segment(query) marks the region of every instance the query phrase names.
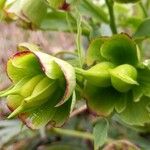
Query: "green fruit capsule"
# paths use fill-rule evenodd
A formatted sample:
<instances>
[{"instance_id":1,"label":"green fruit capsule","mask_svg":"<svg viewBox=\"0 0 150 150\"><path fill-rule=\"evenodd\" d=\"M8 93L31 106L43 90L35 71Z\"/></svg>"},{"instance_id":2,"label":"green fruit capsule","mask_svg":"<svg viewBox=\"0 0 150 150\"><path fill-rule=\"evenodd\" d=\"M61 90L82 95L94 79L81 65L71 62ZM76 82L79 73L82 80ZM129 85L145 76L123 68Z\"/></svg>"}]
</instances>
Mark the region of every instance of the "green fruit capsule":
<instances>
[{"instance_id":1,"label":"green fruit capsule","mask_svg":"<svg viewBox=\"0 0 150 150\"><path fill-rule=\"evenodd\" d=\"M40 75L42 74L38 75L32 78L22 86L20 93L21 96L26 97L30 96L32 93L37 84L44 78L44 75Z\"/></svg>"},{"instance_id":2,"label":"green fruit capsule","mask_svg":"<svg viewBox=\"0 0 150 150\"><path fill-rule=\"evenodd\" d=\"M138 85L138 82L136 81L137 77L137 73L136 69L132 66L127 64L123 64L125 65L121 65L113 69L112 68L111 75L111 81L112 85L117 91L122 92L126 92L130 90L133 86L134 85Z\"/></svg>"},{"instance_id":3,"label":"green fruit capsule","mask_svg":"<svg viewBox=\"0 0 150 150\"><path fill-rule=\"evenodd\" d=\"M47 77L46 77L44 78L37 84L32 93L31 96L28 97L23 100L20 106L11 113L8 118L11 118L23 112L26 112L31 109L37 108L37 107L42 105L43 104L50 99L48 98L51 97L54 92L55 91L57 86L57 82L54 80L50 79Z\"/></svg>"},{"instance_id":4,"label":"green fruit capsule","mask_svg":"<svg viewBox=\"0 0 150 150\"><path fill-rule=\"evenodd\" d=\"M0 97L2 97L10 95L16 95L16 94L20 95L24 97L30 96L32 93L34 88L38 83L44 76L45 75L37 75L37 76L30 78L32 77L26 77L19 81L14 87L9 89L5 92L1 94L0 93Z\"/></svg>"},{"instance_id":5,"label":"green fruit capsule","mask_svg":"<svg viewBox=\"0 0 150 150\"><path fill-rule=\"evenodd\" d=\"M116 2L121 3L135 3L141 1L139 0L115 0Z\"/></svg>"},{"instance_id":6,"label":"green fruit capsule","mask_svg":"<svg viewBox=\"0 0 150 150\"><path fill-rule=\"evenodd\" d=\"M76 70L77 74L79 74L83 76L88 82L96 86L101 87L107 87L111 85L111 80L109 70L113 69L115 67L112 63L108 62L104 62L97 64L88 70L85 70L77 68Z\"/></svg>"}]
</instances>

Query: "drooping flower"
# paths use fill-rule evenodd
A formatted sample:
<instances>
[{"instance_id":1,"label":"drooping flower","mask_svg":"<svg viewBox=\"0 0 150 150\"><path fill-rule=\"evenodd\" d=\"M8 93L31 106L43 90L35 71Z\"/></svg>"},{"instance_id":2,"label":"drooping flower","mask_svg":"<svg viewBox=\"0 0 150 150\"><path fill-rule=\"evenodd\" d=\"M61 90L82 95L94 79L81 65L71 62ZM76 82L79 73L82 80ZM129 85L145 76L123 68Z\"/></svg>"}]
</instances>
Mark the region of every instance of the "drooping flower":
<instances>
[{"instance_id":1,"label":"drooping flower","mask_svg":"<svg viewBox=\"0 0 150 150\"><path fill-rule=\"evenodd\" d=\"M0 97L7 97L7 104L12 112L8 118L11 118L17 116L29 127L33 129L39 128L45 125L50 122L54 125L58 126L62 125L69 116L73 106L75 99L75 95L74 91L76 82L74 69L71 65L64 61L49 55L37 50L37 48L32 45L26 43L21 45L20 44L20 48L25 48L25 50L19 52L9 59L7 66L7 71L8 75L12 82L12 87L8 88L8 90L1 92Z\"/></svg>"},{"instance_id":2,"label":"drooping flower","mask_svg":"<svg viewBox=\"0 0 150 150\"><path fill-rule=\"evenodd\" d=\"M150 72L149 61L147 60L143 62L140 53L139 49L133 39L125 34L120 34L110 37L106 38L98 38L92 42L88 49L87 56L87 64L92 66L88 70L84 70L76 67L76 73L81 76L85 79L84 96L87 100L87 105L91 111L98 115L104 116L108 116L113 114L117 114L123 121L131 125L143 125L150 122L150 108L149 110L150 102ZM106 66L106 64L111 64L104 68L97 66ZM92 64L96 63L96 65Z\"/></svg>"}]
</instances>

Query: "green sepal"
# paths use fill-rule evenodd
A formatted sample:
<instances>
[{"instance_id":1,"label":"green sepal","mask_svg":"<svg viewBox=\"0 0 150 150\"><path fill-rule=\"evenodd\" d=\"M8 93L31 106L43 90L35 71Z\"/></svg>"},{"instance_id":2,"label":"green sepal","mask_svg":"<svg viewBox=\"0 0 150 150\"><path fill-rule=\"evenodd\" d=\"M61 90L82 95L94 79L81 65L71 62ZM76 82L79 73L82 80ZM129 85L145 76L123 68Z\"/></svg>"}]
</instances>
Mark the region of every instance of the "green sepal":
<instances>
[{"instance_id":1,"label":"green sepal","mask_svg":"<svg viewBox=\"0 0 150 150\"><path fill-rule=\"evenodd\" d=\"M136 102L140 101L142 96L144 95L144 91L142 87L143 86L137 86L132 89L133 95L133 101Z\"/></svg>"},{"instance_id":2,"label":"green sepal","mask_svg":"<svg viewBox=\"0 0 150 150\"><path fill-rule=\"evenodd\" d=\"M141 101L135 102L133 100L133 96L131 92L130 95L129 94L128 99L126 109L124 109L124 111L119 114L118 114L121 119L126 123L130 125L138 125L142 126L146 123L150 123L150 111L148 111L147 107L150 103L150 99L147 97L143 97L139 100Z\"/></svg>"},{"instance_id":3,"label":"green sepal","mask_svg":"<svg viewBox=\"0 0 150 150\"><path fill-rule=\"evenodd\" d=\"M134 85L139 85L137 81L136 82L137 78L137 73L136 69L133 66L126 64L122 65L121 65L111 70L111 82L113 87L120 92L126 92L130 90L133 86Z\"/></svg>"},{"instance_id":4,"label":"green sepal","mask_svg":"<svg viewBox=\"0 0 150 150\"><path fill-rule=\"evenodd\" d=\"M140 89L139 90L146 96L150 97L150 77L149 79L150 75L150 69L146 67L147 68L139 69L138 70L138 79L137 79L140 85L139 87Z\"/></svg>"},{"instance_id":5,"label":"green sepal","mask_svg":"<svg viewBox=\"0 0 150 150\"><path fill-rule=\"evenodd\" d=\"M63 125L68 118L70 114L71 110L72 112L72 107L74 107L75 99L75 94L72 98L72 95L67 102L62 105L58 107L55 107L55 106L58 102L62 94L59 90L59 93L58 91L53 94L53 95L46 103L37 108L30 111L29 112L20 114L19 117L29 128L34 129L38 129L45 126L48 122L49 123L54 126L59 127Z\"/></svg>"},{"instance_id":6,"label":"green sepal","mask_svg":"<svg viewBox=\"0 0 150 150\"><path fill-rule=\"evenodd\" d=\"M33 54L28 51L26 51L18 53L11 58L10 59L7 63L7 73L10 79L15 83L16 83L22 79L22 78L26 77L30 77L34 76L38 74L41 74L43 72L41 67L40 64L37 59Z\"/></svg>"},{"instance_id":7,"label":"green sepal","mask_svg":"<svg viewBox=\"0 0 150 150\"><path fill-rule=\"evenodd\" d=\"M105 37L101 38L97 38L91 41L91 42L88 48L86 56L86 62L88 66L89 66L95 63L95 62L99 62L105 59L102 57L100 53L100 49L101 47L108 38L103 38Z\"/></svg>"},{"instance_id":8,"label":"green sepal","mask_svg":"<svg viewBox=\"0 0 150 150\"><path fill-rule=\"evenodd\" d=\"M111 62L117 65L126 64L137 65L138 63L138 57L137 48L135 43L130 37L125 34L119 34L111 37L102 45L100 52L101 54L106 60Z\"/></svg>"},{"instance_id":9,"label":"green sepal","mask_svg":"<svg viewBox=\"0 0 150 150\"><path fill-rule=\"evenodd\" d=\"M128 97L127 98L127 93L121 93L116 91L113 87L101 88L94 86L91 84L87 83L87 84L84 91L85 98L86 98L89 109L94 113L101 116L108 116L115 110L120 113L121 112L125 109L126 105L126 101Z\"/></svg>"}]
</instances>

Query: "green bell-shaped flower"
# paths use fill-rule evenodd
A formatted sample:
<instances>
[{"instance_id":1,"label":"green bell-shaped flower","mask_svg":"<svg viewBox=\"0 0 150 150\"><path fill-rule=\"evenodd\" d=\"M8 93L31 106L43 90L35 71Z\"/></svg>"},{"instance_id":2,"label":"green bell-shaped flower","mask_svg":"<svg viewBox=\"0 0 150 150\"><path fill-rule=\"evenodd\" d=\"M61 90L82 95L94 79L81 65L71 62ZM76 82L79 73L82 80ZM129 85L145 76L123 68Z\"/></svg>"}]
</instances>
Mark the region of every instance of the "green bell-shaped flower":
<instances>
[{"instance_id":1,"label":"green bell-shaped flower","mask_svg":"<svg viewBox=\"0 0 150 150\"><path fill-rule=\"evenodd\" d=\"M142 126L146 123L150 124L150 65L150 61L148 60L143 61L143 59L140 54L140 50L132 38L125 34L117 34L110 37L104 38L102 37L95 40L91 43L87 52L88 59L87 60L87 65L93 65L94 63L98 63L94 66L90 68L92 69L82 71L81 69L76 70L77 73L82 75L87 81L84 85L83 91L83 95L87 102L88 107L93 114L100 116L109 116L114 114L118 117L124 122L130 125ZM97 69L100 64L106 63L106 61L112 64L114 64L113 67L107 70L107 66L106 68ZM102 79L109 79L110 82L107 85L108 82L103 82L102 86L98 86L97 74ZM106 76L105 72L107 72L110 77ZM88 76L92 74L92 77Z\"/></svg>"},{"instance_id":2,"label":"green bell-shaped flower","mask_svg":"<svg viewBox=\"0 0 150 150\"><path fill-rule=\"evenodd\" d=\"M97 64L89 69L87 70L79 69L81 68L76 68L76 73L81 75L90 83L96 86L101 87L107 87L111 85L110 70L114 68L116 66L109 62L103 62L98 64Z\"/></svg>"},{"instance_id":3,"label":"green bell-shaped flower","mask_svg":"<svg viewBox=\"0 0 150 150\"><path fill-rule=\"evenodd\" d=\"M123 64L125 65L121 65L113 69L112 68L111 75L111 81L112 85L117 91L122 92L126 92L130 90L133 86L134 85L138 85L138 82L136 81L137 77L137 73L136 69L132 66L127 64Z\"/></svg>"},{"instance_id":4,"label":"green bell-shaped flower","mask_svg":"<svg viewBox=\"0 0 150 150\"><path fill-rule=\"evenodd\" d=\"M27 126L33 129L39 128L45 125L49 122L51 122L56 125L62 125L69 115L74 103L75 97L74 93L75 85L75 73L73 67L69 64L61 60L36 50L33 50L37 48L28 44L23 44L22 46L31 51L24 51L20 52L15 55L8 61L7 66L7 71L9 78L13 81L13 86L7 90L0 93L0 97L7 97L7 104L11 111L13 111L8 118L13 118L11 117L19 116Z\"/></svg>"}]
</instances>

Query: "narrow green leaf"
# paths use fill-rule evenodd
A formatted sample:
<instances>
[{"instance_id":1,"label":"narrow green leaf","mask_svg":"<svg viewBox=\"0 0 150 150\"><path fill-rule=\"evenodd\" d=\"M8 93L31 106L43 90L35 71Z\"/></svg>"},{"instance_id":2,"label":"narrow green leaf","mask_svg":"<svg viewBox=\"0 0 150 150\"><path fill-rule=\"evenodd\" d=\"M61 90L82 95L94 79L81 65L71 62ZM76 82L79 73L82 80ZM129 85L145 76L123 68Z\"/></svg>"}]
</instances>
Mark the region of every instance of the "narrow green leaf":
<instances>
[{"instance_id":1,"label":"narrow green leaf","mask_svg":"<svg viewBox=\"0 0 150 150\"><path fill-rule=\"evenodd\" d=\"M97 122L96 123L93 130L94 140L94 150L99 150L100 147L104 145L107 139L107 133L109 128L109 124L107 120L106 119L102 119Z\"/></svg>"}]
</instances>

